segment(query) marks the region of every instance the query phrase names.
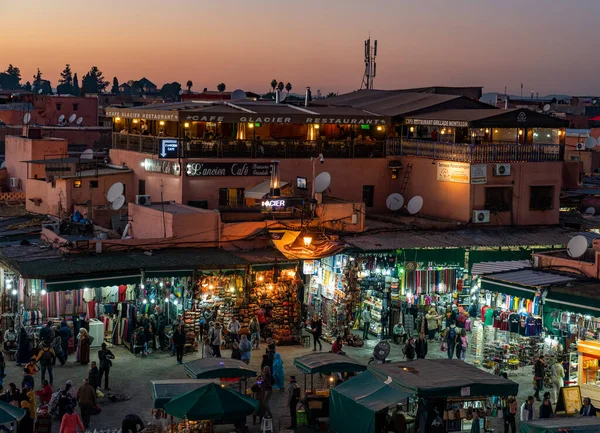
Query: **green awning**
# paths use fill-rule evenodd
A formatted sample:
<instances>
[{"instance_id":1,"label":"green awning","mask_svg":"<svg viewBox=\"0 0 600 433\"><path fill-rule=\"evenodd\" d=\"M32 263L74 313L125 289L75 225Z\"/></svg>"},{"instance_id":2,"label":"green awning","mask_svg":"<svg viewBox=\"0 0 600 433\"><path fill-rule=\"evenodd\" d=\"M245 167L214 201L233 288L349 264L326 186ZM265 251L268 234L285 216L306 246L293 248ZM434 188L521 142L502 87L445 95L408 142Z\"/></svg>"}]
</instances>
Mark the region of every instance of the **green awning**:
<instances>
[{"instance_id":1,"label":"green awning","mask_svg":"<svg viewBox=\"0 0 600 433\"><path fill-rule=\"evenodd\" d=\"M77 290L87 288L96 288L108 286L116 286L124 284L139 284L141 281L141 273L133 274L129 273L127 274L117 275L113 274L102 276L76 275L62 278L50 279L45 280L46 288L47 292L52 292L72 290Z\"/></svg>"},{"instance_id":2,"label":"green awning","mask_svg":"<svg viewBox=\"0 0 600 433\"><path fill-rule=\"evenodd\" d=\"M196 389L209 383L218 383L217 381L209 380L183 379L175 379L173 380L163 380L151 381L151 386L153 405L153 409L160 409L172 399L186 393Z\"/></svg>"},{"instance_id":3,"label":"green awning","mask_svg":"<svg viewBox=\"0 0 600 433\"><path fill-rule=\"evenodd\" d=\"M188 269L186 270L146 270L144 273L146 278L160 278L181 277L192 277L194 273L194 269Z\"/></svg>"},{"instance_id":4,"label":"green awning","mask_svg":"<svg viewBox=\"0 0 600 433\"><path fill-rule=\"evenodd\" d=\"M187 376L193 379L213 379L236 378L240 378L257 377L257 372L241 361L235 359L225 358L205 358L195 360L184 364L184 368Z\"/></svg>"},{"instance_id":5,"label":"green awning","mask_svg":"<svg viewBox=\"0 0 600 433\"><path fill-rule=\"evenodd\" d=\"M552 308L575 313L579 313L585 315L589 315L593 317L600 317L600 299L593 297L583 296L579 296L576 294L557 291L563 288L551 288L550 287L547 294L545 300L545 304ZM575 285L569 290L572 292L577 292L577 285Z\"/></svg>"},{"instance_id":6,"label":"green awning","mask_svg":"<svg viewBox=\"0 0 600 433\"><path fill-rule=\"evenodd\" d=\"M374 433L381 430L381 426L376 426L376 414L411 397L413 393L400 390L376 377L370 371L366 371L330 390L330 429L335 433L344 433L352 431L364 433Z\"/></svg>"},{"instance_id":7,"label":"green awning","mask_svg":"<svg viewBox=\"0 0 600 433\"><path fill-rule=\"evenodd\" d=\"M486 279L484 275L480 281L480 285L481 289L509 295L524 298L533 299L538 291L532 288L526 288L517 284L513 284L504 282L496 281L492 279Z\"/></svg>"},{"instance_id":8,"label":"green awning","mask_svg":"<svg viewBox=\"0 0 600 433\"><path fill-rule=\"evenodd\" d=\"M366 370L367 366L347 356L338 354L326 353L311 353L294 359L294 366L304 373L309 374L317 374L315 373L325 374L351 372L360 372Z\"/></svg>"},{"instance_id":9,"label":"green awning","mask_svg":"<svg viewBox=\"0 0 600 433\"><path fill-rule=\"evenodd\" d=\"M422 263L426 265L448 267L463 267L465 263L465 248L436 248L434 249L407 249L397 250L399 264L410 262Z\"/></svg>"}]
</instances>

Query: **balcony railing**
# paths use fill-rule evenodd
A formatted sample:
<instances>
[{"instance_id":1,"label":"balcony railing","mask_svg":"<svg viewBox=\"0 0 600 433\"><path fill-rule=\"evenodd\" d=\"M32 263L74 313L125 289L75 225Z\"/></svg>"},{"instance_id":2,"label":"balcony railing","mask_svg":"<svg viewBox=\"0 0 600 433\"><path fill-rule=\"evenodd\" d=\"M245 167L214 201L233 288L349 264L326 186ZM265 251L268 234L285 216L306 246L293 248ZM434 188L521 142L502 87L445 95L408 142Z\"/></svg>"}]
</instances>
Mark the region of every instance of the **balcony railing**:
<instances>
[{"instance_id":1,"label":"balcony railing","mask_svg":"<svg viewBox=\"0 0 600 433\"><path fill-rule=\"evenodd\" d=\"M382 141L334 140L311 141L282 139L278 140L184 139L181 146L181 157L192 158L304 158L315 157L322 153L325 158L381 158L389 156L414 156L433 159L473 163L515 162L519 161L534 162L564 161L564 146L556 144L520 144L505 142L488 142L473 144L439 142L420 140L393 138ZM131 134L113 133L113 148L157 155L160 151L160 137Z\"/></svg>"},{"instance_id":2,"label":"balcony railing","mask_svg":"<svg viewBox=\"0 0 600 433\"><path fill-rule=\"evenodd\" d=\"M385 141L342 141L338 140L326 141L280 140L248 140L214 139L210 140L196 139L187 139L182 141L181 150L181 156L187 158L293 158L306 158L315 157L322 153L327 158L381 158L388 155ZM113 133L113 148L152 154L159 154L161 137Z\"/></svg>"},{"instance_id":3,"label":"balcony railing","mask_svg":"<svg viewBox=\"0 0 600 433\"><path fill-rule=\"evenodd\" d=\"M548 162L564 160L563 146L556 144L521 144L501 142L492 142L475 144L447 143L407 139L393 139L388 141L388 147L390 147L389 141L394 141L397 155L415 156L434 159L473 163L515 162L519 161L532 162Z\"/></svg>"}]
</instances>

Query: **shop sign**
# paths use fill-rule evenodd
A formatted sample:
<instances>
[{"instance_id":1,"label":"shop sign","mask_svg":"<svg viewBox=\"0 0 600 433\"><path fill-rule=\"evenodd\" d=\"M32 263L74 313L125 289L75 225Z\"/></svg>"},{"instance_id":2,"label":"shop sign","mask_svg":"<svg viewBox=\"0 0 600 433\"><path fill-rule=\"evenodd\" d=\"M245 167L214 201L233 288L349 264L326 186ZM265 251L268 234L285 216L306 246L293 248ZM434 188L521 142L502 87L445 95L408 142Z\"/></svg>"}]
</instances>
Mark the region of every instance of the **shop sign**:
<instances>
[{"instance_id":1,"label":"shop sign","mask_svg":"<svg viewBox=\"0 0 600 433\"><path fill-rule=\"evenodd\" d=\"M264 208L284 207L285 207L285 200L265 200L261 202L261 206Z\"/></svg>"},{"instance_id":2,"label":"shop sign","mask_svg":"<svg viewBox=\"0 0 600 433\"><path fill-rule=\"evenodd\" d=\"M461 387L461 397L469 397L471 396L471 392L470 387Z\"/></svg>"},{"instance_id":3,"label":"shop sign","mask_svg":"<svg viewBox=\"0 0 600 433\"><path fill-rule=\"evenodd\" d=\"M455 162L445 161L437 161L437 180L442 182L463 183L470 184L470 164L466 163Z\"/></svg>"},{"instance_id":4,"label":"shop sign","mask_svg":"<svg viewBox=\"0 0 600 433\"><path fill-rule=\"evenodd\" d=\"M178 158L179 141L177 139L169 138L164 138L160 140L160 149L159 158Z\"/></svg>"},{"instance_id":5,"label":"shop sign","mask_svg":"<svg viewBox=\"0 0 600 433\"><path fill-rule=\"evenodd\" d=\"M439 120L437 119L406 119L405 124L420 126L430 126L453 127L469 127L468 122L464 121Z\"/></svg>"},{"instance_id":6,"label":"shop sign","mask_svg":"<svg viewBox=\"0 0 600 433\"><path fill-rule=\"evenodd\" d=\"M177 112L173 113L167 111L165 112L156 111L146 112L124 111L116 110L108 110L104 113L106 117L118 117L130 119L158 120L177 121L179 120L179 116Z\"/></svg>"},{"instance_id":7,"label":"shop sign","mask_svg":"<svg viewBox=\"0 0 600 433\"><path fill-rule=\"evenodd\" d=\"M314 264L314 260L304 260L303 263L303 274L306 275L313 275L315 266Z\"/></svg>"},{"instance_id":8,"label":"shop sign","mask_svg":"<svg viewBox=\"0 0 600 433\"><path fill-rule=\"evenodd\" d=\"M476 165L471 165L470 182L472 184L487 184L487 164L478 164Z\"/></svg>"},{"instance_id":9,"label":"shop sign","mask_svg":"<svg viewBox=\"0 0 600 433\"><path fill-rule=\"evenodd\" d=\"M526 112L522 111L517 115L517 122L522 123L526 123L527 121L527 116Z\"/></svg>"},{"instance_id":10,"label":"shop sign","mask_svg":"<svg viewBox=\"0 0 600 433\"><path fill-rule=\"evenodd\" d=\"M385 125L387 121L383 118L370 118L357 116L339 117L309 117L296 115L291 117L277 116L268 116L226 115L222 116L206 115L198 115L190 114L185 116L185 120L189 121L206 122L244 123L261 124L290 124L294 123L313 124L331 124L370 125Z\"/></svg>"},{"instance_id":11,"label":"shop sign","mask_svg":"<svg viewBox=\"0 0 600 433\"><path fill-rule=\"evenodd\" d=\"M188 162L186 165L186 175L192 177L210 177L233 176L257 176L266 177L270 176L272 165L269 163L218 163L192 162Z\"/></svg>"},{"instance_id":12,"label":"shop sign","mask_svg":"<svg viewBox=\"0 0 600 433\"><path fill-rule=\"evenodd\" d=\"M144 161L144 168L146 172L150 172L166 174L180 176L180 164L173 162L169 161L146 158Z\"/></svg>"}]
</instances>

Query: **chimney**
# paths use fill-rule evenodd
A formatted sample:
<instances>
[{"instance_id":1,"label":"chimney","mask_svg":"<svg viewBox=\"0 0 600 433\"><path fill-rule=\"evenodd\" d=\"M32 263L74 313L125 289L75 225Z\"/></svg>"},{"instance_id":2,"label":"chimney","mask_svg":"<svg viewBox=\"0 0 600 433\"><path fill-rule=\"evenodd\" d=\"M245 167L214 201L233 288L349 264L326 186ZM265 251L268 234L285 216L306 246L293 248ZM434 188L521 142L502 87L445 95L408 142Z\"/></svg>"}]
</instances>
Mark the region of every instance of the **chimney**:
<instances>
[{"instance_id":1,"label":"chimney","mask_svg":"<svg viewBox=\"0 0 600 433\"><path fill-rule=\"evenodd\" d=\"M310 87L306 87L305 101L305 105L306 107L308 106L310 101L312 100Z\"/></svg>"},{"instance_id":2,"label":"chimney","mask_svg":"<svg viewBox=\"0 0 600 433\"><path fill-rule=\"evenodd\" d=\"M278 89L277 88L275 95L275 103L278 104L280 103L281 99L281 91Z\"/></svg>"}]
</instances>

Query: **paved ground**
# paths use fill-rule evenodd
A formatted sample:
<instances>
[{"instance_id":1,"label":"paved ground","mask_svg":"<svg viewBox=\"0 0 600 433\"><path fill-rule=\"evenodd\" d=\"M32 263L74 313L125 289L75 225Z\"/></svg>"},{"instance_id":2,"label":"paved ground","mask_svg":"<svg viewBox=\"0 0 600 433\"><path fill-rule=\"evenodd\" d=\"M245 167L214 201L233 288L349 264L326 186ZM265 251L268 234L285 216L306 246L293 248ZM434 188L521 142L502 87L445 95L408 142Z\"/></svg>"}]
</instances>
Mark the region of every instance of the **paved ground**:
<instances>
[{"instance_id":1,"label":"paved ground","mask_svg":"<svg viewBox=\"0 0 600 433\"><path fill-rule=\"evenodd\" d=\"M150 380L179 379L186 378L183 366L176 364L175 358L166 353L154 353L142 359L135 357L123 348L116 347L112 349L116 356L111 372L110 385L113 392L125 392L133 396L129 402L112 403L106 399L101 399L100 404L103 410L101 415L92 418L91 430L119 429L121 421L126 414L133 413L137 414L145 420L151 421L151 399ZM87 375L88 367L73 363L74 355L64 367L55 367L54 390L64 385L65 381L70 379L77 387ZM303 386L303 376L293 365L293 358L312 352L312 348L306 348L299 346L277 348L284 361L286 377L294 373L298 378L298 382ZM286 405L287 391L275 391L272 400L272 407L274 415L274 426L276 431L289 425ZM366 363L377 341L372 337L362 349L347 348L348 355ZM531 374L527 368L527 374L512 378L521 384L518 399L519 406L532 391ZM16 367L14 362L8 362L8 374L4 382L5 389L11 381L20 385L23 370ZM439 342L430 344L428 358L442 358L447 356L439 350ZM260 351L254 351L250 365L259 371L264 345ZM393 362L403 360L400 346L393 345L389 359ZM184 362L199 358L199 354L185 355ZM493 420L496 431L501 433L501 420ZM231 432L232 428L220 425L217 432ZM35 376L37 390L41 381L41 372ZM251 432L260 432L260 427L250 425ZM330 351L330 345L323 342L323 351ZM230 357L230 351L223 351L223 357ZM92 352L92 360L96 358L97 349ZM53 430L58 431L58 425L56 421ZM315 376L315 384L321 379ZM472 359L468 356L467 363Z\"/></svg>"}]
</instances>

